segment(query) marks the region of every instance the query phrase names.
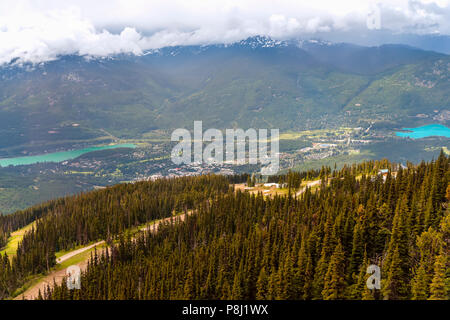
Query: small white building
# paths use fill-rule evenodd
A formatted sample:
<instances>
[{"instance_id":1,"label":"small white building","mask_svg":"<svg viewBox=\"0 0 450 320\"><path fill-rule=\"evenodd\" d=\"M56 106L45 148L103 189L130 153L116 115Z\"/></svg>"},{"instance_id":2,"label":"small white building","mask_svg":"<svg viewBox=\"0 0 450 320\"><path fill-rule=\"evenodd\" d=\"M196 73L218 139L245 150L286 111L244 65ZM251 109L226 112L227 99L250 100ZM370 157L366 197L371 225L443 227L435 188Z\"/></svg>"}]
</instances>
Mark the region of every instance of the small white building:
<instances>
[{"instance_id":1,"label":"small white building","mask_svg":"<svg viewBox=\"0 0 450 320\"><path fill-rule=\"evenodd\" d=\"M264 183L264 187L273 187L275 186L276 188L280 188L280 185L277 183Z\"/></svg>"}]
</instances>

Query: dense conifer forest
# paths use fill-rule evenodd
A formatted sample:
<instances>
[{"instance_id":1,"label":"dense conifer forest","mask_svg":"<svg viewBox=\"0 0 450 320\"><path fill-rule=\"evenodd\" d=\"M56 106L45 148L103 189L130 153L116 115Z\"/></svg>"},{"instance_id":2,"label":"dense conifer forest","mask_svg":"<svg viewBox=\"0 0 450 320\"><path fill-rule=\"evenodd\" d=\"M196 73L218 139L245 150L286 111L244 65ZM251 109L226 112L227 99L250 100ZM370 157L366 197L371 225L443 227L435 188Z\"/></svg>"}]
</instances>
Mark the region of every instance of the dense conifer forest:
<instances>
[{"instance_id":1,"label":"dense conifer forest","mask_svg":"<svg viewBox=\"0 0 450 320\"><path fill-rule=\"evenodd\" d=\"M82 275L80 290L68 290L65 281L39 294L41 299L449 299L450 279L449 255L450 243L450 158L442 154L430 163L402 166L384 161L372 161L335 170L325 167L318 172L300 173L291 172L271 179L288 184L289 194L271 197L234 190L229 184L254 179L247 175L231 177L205 176L120 185L103 190L57 200L2 219L0 229L7 233L27 223L33 217L38 217L36 227L25 236L12 261L5 256L0 259L0 297L5 298L31 274L48 270L55 262L55 252L100 239L106 239L111 250L96 251ZM128 228L189 210L193 212L183 223L163 223L157 232L142 232L134 237L125 232ZM368 290L366 267L373 263L381 268L381 290ZM321 179L321 187L295 195L301 181L308 178ZM388 169L387 174L380 174L379 169Z\"/></svg>"},{"instance_id":2,"label":"dense conifer forest","mask_svg":"<svg viewBox=\"0 0 450 320\"><path fill-rule=\"evenodd\" d=\"M229 189L229 182L226 178L218 176L203 176L194 178L166 179L150 182L142 182L118 185L105 189L56 200L12 215L0 217L0 230L6 234L23 226L37 219L35 227L25 235L17 250L17 254L11 259L5 255L0 256L0 299L8 297L18 288L23 285L28 276L49 271L56 263L55 252L62 250L67 250L97 240L105 240L109 243L126 230L146 223L150 221L167 217L193 208L206 199L211 199Z\"/></svg>"}]
</instances>

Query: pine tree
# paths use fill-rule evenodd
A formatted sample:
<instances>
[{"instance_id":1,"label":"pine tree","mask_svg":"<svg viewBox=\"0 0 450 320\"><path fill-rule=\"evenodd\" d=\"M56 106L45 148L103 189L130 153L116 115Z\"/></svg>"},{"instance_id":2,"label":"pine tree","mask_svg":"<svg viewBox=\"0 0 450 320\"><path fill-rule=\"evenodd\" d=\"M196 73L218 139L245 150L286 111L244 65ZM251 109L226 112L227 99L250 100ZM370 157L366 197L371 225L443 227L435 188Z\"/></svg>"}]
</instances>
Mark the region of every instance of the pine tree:
<instances>
[{"instance_id":1,"label":"pine tree","mask_svg":"<svg viewBox=\"0 0 450 320\"><path fill-rule=\"evenodd\" d=\"M363 261L365 251L363 245L364 245L363 230L361 225L359 222L355 225L352 246L352 251L351 255L348 275L348 279L352 279L354 275L358 270L358 266L359 267Z\"/></svg>"},{"instance_id":2,"label":"pine tree","mask_svg":"<svg viewBox=\"0 0 450 320\"><path fill-rule=\"evenodd\" d=\"M269 277L267 288L267 299L271 300L275 300L278 296L278 289L277 285L278 281L278 272L275 271L274 268L273 268Z\"/></svg>"},{"instance_id":3,"label":"pine tree","mask_svg":"<svg viewBox=\"0 0 450 320\"><path fill-rule=\"evenodd\" d=\"M231 295L232 295L232 300L238 300L243 299L243 294L241 286L241 281L239 273L236 273L234 278Z\"/></svg>"},{"instance_id":4,"label":"pine tree","mask_svg":"<svg viewBox=\"0 0 450 320\"><path fill-rule=\"evenodd\" d=\"M341 242L339 242L331 258L327 273L325 277L324 286L322 293L323 299L327 300L342 299L346 298L344 297L346 283L345 280L345 258Z\"/></svg>"},{"instance_id":5,"label":"pine tree","mask_svg":"<svg viewBox=\"0 0 450 320\"><path fill-rule=\"evenodd\" d=\"M253 185L252 184L252 180L250 176L248 176L247 181L247 185L248 187L252 187Z\"/></svg>"},{"instance_id":6,"label":"pine tree","mask_svg":"<svg viewBox=\"0 0 450 320\"><path fill-rule=\"evenodd\" d=\"M195 297L194 286L194 277L192 269L191 268L187 274L187 275L184 286L184 299L192 299Z\"/></svg>"},{"instance_id":7,"label":"pine tree","mask_svg":"<svg viewBox=\"0 0 450 320\"><path fill-rule=\"evenodd\" d=\"M267 279L267 275L265 269L265 267L263 267L260 272L257 282L257 290L256 299L260 300L264 300L267 299L267 284L268 280Z\"/></svg>"},{"instance_id":8,"label":"pine tree","mask_svg":"<svg viewBox=\"0 0 450 320\"><path fill-rule=\"evenodd\" d=\"M450 298L446 286L446 256L441 253L436 259L434 266L434 273L431 285L430 286L430 291L431 295L429 300L447 300Z\"/></svg>"},{"instance_id":9,"label":"pine tree","mask_svg":"<svg viewBox=\"0 0 450 320\"><path fill-rule=\"evenodd\" d=\"M385 299L393 300L406 299L408 296L408 285L407 283L408 275L404 273L403 267L403 263L402 259L400 255L399 245L397 245L392 256L389 270L388 277L382 289L382 292Z\"/></svg>"},{"instance_id":10,"label":"pine tree","mask_svg":"<svg viewBox=\"0 0 450 320\"><path fill-rule=\"evenodd\" d=\"M412 295L413 293L412 299L417 300L426 300L428 296L427 292L429 291L428 288L429 281L428 280L429 276L426 272L425 268L426 268L424 263L420 264L420 265L416 275L413 281L412 288Z\"/></svg>"},{"instance_id":11,"label":"pine tree","mask_svg":"<svg viewBox=\"0 0 450 320\"><path fill-rule=\"evenodd\" d=\"M408 211L407 199L404 195L398 202L394 218L391 237L384 266L385 273L387 273L388 277L384 291L384 297L388 297L390 299L404 299L408 297L409 293L409 283L408 279L409 269L409 252L408 229L407 221Z\"/></svg>"},{"instance_id":12,"label":"pine tree","mask_svg":"<svg viewBox=\"0 0 450 320\"><path fill-rule=\"evenodd\" d=\"M412 282L412 298L416 300L425 300L429 295L429 288L432 278L434 260L442 245L442 240L439 233L430 227L428 231L422 233L417 239L416 243L420 259L418 267L415 275L411 282Z\"/></svg>"},{"instance_id":13,"label":"pine tree","mask_svg":"<svg viewBox=\"0 0 450 320\"><path fill-rule=\"evenodd\" d=\"M362 266L361 264L359 268L359 272L356 283L352 286L348 288L350 292L346 295L351 299L356 300L374 300L374 294L367 286L367 280L370 275L367 272L367 268L369 264L366 252L364 252L364 256Z\"/></svg>"}]
</instances>

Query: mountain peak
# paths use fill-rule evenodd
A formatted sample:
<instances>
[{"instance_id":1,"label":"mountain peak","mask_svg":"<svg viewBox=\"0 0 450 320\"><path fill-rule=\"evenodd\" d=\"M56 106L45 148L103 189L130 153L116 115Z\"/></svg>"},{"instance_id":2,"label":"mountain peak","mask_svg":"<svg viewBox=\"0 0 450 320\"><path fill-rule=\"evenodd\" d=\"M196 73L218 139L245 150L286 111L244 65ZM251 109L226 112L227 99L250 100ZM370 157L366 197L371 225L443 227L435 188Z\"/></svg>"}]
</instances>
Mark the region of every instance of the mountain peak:
<instances>
[{"instance_id":1,"label":"mountain peak","mask_svg":"<svg viewBox=\"0 0 450 320\"><path fill-rule=\"evenodd\" d=\"M312 46L329 46L334 44L331 42L318 39L309 39L307 40L300 40L297 42L297 46L301 48Z\"/></svg>"},{"instance_id":2,"label":"mountain peak","mask_svg":"<svg viewBox=\"0 0 450 320\"><path fill-rule=\"evenodd\" d=\"M287 41L275 40L267 36L265 36L257 35L234 43L234 45L245 46L251 47L252 49L261 48L263 48L284 47L288 45Z\"/></svg>"}]
</instances>

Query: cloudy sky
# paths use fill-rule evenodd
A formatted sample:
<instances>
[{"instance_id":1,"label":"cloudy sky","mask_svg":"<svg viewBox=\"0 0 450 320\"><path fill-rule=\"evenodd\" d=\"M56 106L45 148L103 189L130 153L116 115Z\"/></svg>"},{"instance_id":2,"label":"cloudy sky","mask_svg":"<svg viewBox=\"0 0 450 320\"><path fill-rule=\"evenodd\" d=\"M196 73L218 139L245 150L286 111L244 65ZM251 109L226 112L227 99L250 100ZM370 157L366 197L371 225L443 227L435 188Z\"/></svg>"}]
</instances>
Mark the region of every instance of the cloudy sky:
<instances>
[{"instance_id":1,"label":"cloudy sky","mask_svg":"<svg viewBox=\"0 0 450 320\"><path fill-rule=\"evenodd\" d=\"M291 0L128 0L0 0L0 65L18 57L19 61L36 62L54 60L58 55L71 54L104 56L121 53L141 54L145 50L174 45L229 43L257 35L266 35L276 39L325 37L329 35L346 34L345 41L352 42L352 38L371 32L383 32L390 35L410 34L419 36L432 35L450 35L450 0L395 0L383 1L361 0L315 0L311 1Z\"/></svg>"}]
</instances>

